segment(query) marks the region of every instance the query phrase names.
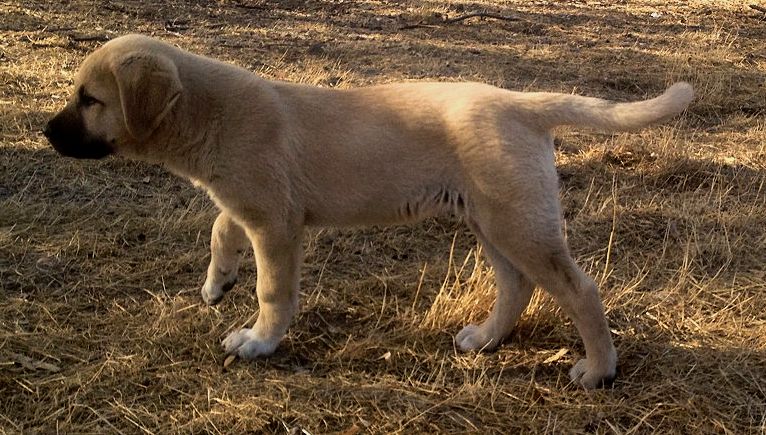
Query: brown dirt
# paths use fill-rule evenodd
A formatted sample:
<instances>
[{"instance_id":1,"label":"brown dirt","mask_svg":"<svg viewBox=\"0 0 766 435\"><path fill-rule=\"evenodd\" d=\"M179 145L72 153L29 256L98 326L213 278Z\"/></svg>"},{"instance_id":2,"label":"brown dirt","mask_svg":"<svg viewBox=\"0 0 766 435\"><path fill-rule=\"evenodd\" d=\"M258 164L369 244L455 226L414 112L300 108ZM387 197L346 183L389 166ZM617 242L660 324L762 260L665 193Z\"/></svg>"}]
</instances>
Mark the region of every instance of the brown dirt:
<instances>
[{"instance_id":1,"label":"brown dirt","mask_svg":"<svg viewBox=\"0 0 766 435\"><path fill-rule=\"evenodd\" d=\"M335 433L444 432L503 433L764 433L766 427L766 126L763 115L766 108L766 15L735 1L592 1L329 1L210 0L154 2L138 1L11 1L0 3L0 430L7 433ZM608 135L564 129L558 132L558 158L568 237L576 259L599 281L620 356L619 377L613 389L588 392L570 386L565 372L584 351L572 325L545 294L537 294L508 343L492 354L456 353L451 338L465 322L485 317L492 299L492 273L476 254L475 240L456 219L436 219L411 227L313 231L306 240L302 311L275 356L252 363L237 362L224 371L219 340L257 310L252 260L244 267L238 288L217 308L202 305L198 294L209 255L209 230L216 212L204 194L158 168L116 159L93 163L59 158L38 133L47 118L62 106L78 63L104 40L130 31L151 34L191 50L238 64L266 77L340 88L401 80L481 81L515 89L573 92L624 100L654 95L675 79L691 80L700 94L688 113L672 123L636 133ZM478 9L515 16L519 21L474 18L447 26L443 20Z\"/></svg>"}]
</instances>

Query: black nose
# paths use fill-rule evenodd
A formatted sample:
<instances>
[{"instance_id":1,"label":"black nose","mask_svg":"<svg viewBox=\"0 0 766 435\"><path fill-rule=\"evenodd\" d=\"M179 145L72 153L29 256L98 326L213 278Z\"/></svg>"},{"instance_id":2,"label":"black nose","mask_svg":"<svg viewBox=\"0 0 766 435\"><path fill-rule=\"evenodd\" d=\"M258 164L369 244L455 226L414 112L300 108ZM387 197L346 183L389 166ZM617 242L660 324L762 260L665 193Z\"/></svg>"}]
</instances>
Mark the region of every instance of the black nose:
<instances>
[{"instance_id":1,"label":"black nose","mask_svg":"<svg viewBox=\"0 0 766 435\"><path fill-rule=\"evenodd\" d=\"M51 128L50 122L47 122L42 132L47 138L50 138L52 133Z\"/></svg>"}]
</instances>

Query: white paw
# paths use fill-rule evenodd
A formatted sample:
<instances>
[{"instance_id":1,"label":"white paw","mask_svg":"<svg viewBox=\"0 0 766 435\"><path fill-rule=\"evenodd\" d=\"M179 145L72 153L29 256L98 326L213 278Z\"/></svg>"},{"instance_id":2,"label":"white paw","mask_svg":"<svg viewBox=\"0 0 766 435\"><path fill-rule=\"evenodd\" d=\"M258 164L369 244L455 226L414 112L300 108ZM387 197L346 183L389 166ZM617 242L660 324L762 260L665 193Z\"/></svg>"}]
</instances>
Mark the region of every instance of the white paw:
<instances>
[{"instance_id":1,"label":"white paw","mask_svg":"<svg viewBox=\"0 0 766 435\"><path fill-rule=\"evenodd\" d=\"M589 389L608 387L612 385L616 376L616 363L601 364L600 368L598 364L590 364L589 359L581 359L573 366L569 373L570 377L573 382L581 384L584 388Z\"/></svg>"},{"instance_id":2,"label":"white paw","mask_svg":"<svg viewBox=\"0 0 766 435\"><path fill-rule=\"evenodd\" d=\"M267 356L273 353L279 343L279 339L273 340L264 339L254 329L248 328L244 328L237 331L232 332L223 340L222 345L227 355L235 354L241 358L247 360L251 360L261 356Z\"/></svg>"},{"instance_id":3,"label":"white paw","mask_svg":"<svg viewBox=\"0 0 766 435\"><path fill-rule=\"evenodd\" d=\"M464 327L455 337L455 343L460 350L466 352L471 351L493 350L498 344L498 340L488 336L482 327L478 325L471 324Z\"/></svg>"},{"instance_id":4,"label":"white paw","mask_svg":"<svg viewBox=\"0 0 766 435\"><path fill-rule=\"evenodd\" d=\"M204 302L209 305L214 305L218 303L222 300L225 293L232 289L237 280L236 275L228 277L223 281L223 284L219 283L208 274L208 275L201 291L201 295Z\"/></svg>"}]
</instances>

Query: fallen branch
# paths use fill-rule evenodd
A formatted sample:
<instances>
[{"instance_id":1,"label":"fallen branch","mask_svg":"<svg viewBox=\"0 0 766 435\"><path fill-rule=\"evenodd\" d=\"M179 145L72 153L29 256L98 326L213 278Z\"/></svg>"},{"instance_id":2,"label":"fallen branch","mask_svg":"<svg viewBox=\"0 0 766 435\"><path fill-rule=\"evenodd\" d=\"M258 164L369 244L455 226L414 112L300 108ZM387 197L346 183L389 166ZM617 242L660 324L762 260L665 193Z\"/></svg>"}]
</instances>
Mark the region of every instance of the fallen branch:
<instances>
[{"instance_id":1,"label":"fallen branch","mask_svg":"<svg viewBox=\"0 0 766 435\"><path fill-rule=\"evenodd\" d=\"M404 30L418 28L439 28L443 25L447 25L452 24L476 17L483 18L489 18L506 21L521 21L521 19L516 17L498 14L486 11L475 11L450 19L445 19L440 23L437 24L433 23L424 23L423 21L413 24L406 25L399 27L399 30Z\"/></svg>"},{"instance_id":2,"label":"fallen branch","mask_svg":"<svg viewBox=\"0 0 766 435\"><path fill-rule=\"evenodd\" d=\"M750 4L749 7L757 11L764 13L766 13L766 7L761 6L754 4Z\"/></svg>"},{"instance_id":3,"label":"fallen branch","mask_svg":"<svg viewBox=\"0 0 766 435\"><path fill-rule=\"evenodd\" d=\"M490 18L507 21L518 21L521 19L516 17L497 14L485 11L476 11L463 15L450 19L445 20L445 24L451 24L475 17Z\"/></svg>"}]
</instances>

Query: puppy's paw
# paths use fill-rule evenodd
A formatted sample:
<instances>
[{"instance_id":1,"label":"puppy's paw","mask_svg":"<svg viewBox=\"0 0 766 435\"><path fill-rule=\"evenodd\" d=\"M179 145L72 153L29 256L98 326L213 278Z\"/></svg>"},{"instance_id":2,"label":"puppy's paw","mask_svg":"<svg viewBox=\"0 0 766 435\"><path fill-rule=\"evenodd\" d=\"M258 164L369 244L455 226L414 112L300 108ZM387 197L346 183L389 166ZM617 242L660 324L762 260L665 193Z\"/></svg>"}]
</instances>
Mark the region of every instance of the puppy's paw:
<instances>
[{"instance_id":1,"label":"puppy's paw","mask_svg":"<svg viewBox=\"0 0 766 435\"><path fill-rule=\"evenodd\" d=\"M581 359L573 366L569 373L570 377L573 382L581 384L584 388L589 389L609 387L613 384L616 376L616 362L605 364L593 364L587 359Z\"/></svg>"},{"instance_id":2,"label":"puppy's paw","mask_svg":"<svg viewBox=\"0 0 766 435\"><path fill-rule=\"evenodd\" d=\"M217 284L213 279L208 276L201 290L201 295L204 302L208 305L216 305L222 300L225 294L233 288L237 281L236 275L232 277L227 277L227 280L222 284Z\"/></svg>"},{"instance_id":3,"label":"puppy's paw","mask_svg":"<svg viewBox=\"0 0 766 435\"><path fill-rule=\"evenodd\" d=\"M267 356L273 353L280 340L265 339L253 329L249 328L244 328L237 331L232 332L223 340L222 344L226 354L230 355L235 354L239 357L246 360L251 360L261 356Z\"/></svg>"},{"instance_id":4,"label":"puppy's paw","mask_svg":"<svg viewBox=\"0 0 766 435\"><path fill-rule=\"evenodd\" d=\"M460 350L465 352L472 351L493 350L499 344L499 340L496 339L487 334L482 326L471 324L463 328L455 337L455 343Z\"/></svg>"}]
</instances>

